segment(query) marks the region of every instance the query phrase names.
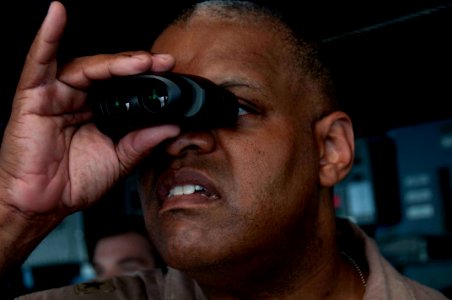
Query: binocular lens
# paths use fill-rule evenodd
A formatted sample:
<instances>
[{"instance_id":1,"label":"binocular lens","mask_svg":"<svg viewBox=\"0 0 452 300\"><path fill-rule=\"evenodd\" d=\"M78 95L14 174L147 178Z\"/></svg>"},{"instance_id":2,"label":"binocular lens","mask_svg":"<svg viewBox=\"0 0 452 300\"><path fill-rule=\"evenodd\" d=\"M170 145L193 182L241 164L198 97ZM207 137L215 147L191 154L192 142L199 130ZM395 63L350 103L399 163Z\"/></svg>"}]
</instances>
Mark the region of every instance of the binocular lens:
<instances>
[{"instance_id":1,"label":"binocular lens","mask_svg":"<svg viewBox=\"0 0 452 300\"><path fill-rule=\"evenodd\" d=\"M194 129L203 129L215 127L227 127L235 125L238 115L238 103L236 97L229 91L204 78L198 76L172 73L164 73L162 74L143 74L131 76L118 77L96 82L88 93L88 100L93 107L94 120L99 130L113 138L118 139L129 132L141 128L161 124L177 124L182 127Z\"/></svg>"}]
</instances>

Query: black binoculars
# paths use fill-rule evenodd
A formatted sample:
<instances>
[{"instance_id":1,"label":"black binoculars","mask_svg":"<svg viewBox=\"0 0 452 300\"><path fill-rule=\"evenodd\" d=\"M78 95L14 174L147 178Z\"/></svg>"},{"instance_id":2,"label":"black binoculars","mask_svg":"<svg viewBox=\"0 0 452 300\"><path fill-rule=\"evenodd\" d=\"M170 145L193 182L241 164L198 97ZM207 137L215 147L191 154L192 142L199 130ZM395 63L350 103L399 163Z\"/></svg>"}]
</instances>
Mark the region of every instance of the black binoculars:
<instances>
[{"instance_id":1,"label":"black binoculars","mask_svg":"<svg viewBox=\"0 0 452 300\"><path fill-rule=\"evenodd\" d=\"M237 99L233 93L217 85L205 78L199 76L167 72L169 73L155 73L116 77L106 80L96 81L88 92L88 100L92 108L95 123L99 130L115 140L119 139L130 131L159 124L176 124L184 128L193 130L210 128L234 126L237 122L239 105Z\"/></svg>"}]
</instances>

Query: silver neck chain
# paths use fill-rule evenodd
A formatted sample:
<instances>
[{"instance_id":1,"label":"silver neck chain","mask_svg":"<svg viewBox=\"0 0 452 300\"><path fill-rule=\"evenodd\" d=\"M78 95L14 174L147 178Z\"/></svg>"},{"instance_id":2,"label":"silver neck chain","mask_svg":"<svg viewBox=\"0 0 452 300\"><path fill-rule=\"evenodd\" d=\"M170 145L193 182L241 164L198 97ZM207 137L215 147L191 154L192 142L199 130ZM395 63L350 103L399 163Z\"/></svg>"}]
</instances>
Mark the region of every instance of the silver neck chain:
<instances>
[{"instance_id":1,"label":"silver neck chain","mask_svg":"<svg viewBox=\"0 0 452 300\"><path fill-rule=\"evenodd\" d=\"M356 261L345 252L343 251L340 253L347 258L351 263L352 264L359 275L359 276L364 287L365 289L367 286L366 280L362 271L360 267Z\"/></svg>"}]
</instances>

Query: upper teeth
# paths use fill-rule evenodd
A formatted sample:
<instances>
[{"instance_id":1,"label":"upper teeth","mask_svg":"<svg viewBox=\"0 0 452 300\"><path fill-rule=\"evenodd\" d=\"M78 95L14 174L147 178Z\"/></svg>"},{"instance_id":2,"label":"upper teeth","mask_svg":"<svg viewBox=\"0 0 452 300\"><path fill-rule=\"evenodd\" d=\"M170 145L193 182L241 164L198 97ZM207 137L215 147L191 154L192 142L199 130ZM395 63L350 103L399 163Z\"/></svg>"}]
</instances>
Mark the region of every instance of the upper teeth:
<instances>
[{"instance_id":1,"label":"upper teeth","mask_svg":"<svg viewBox=\"0 0 452 300\"><path fill-rule=\"evenodd\" d=\"M168 197L170 197L178 195L189 195L195 193L195 192L204 190L204 188L199 185L183 185L181 186L176 186L172 188L169 192Z\"/></svg>"}]
</instances>

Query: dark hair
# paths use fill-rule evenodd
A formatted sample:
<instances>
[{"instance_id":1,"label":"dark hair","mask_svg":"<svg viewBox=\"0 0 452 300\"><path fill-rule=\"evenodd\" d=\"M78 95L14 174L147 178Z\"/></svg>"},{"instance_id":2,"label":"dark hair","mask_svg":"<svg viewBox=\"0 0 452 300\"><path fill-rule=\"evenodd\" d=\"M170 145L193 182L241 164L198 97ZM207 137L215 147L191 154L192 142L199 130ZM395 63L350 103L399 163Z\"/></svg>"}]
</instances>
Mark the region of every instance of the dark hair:
<instances>
[{"instance_id":1,"label":"dark hair","mask_svg":"<svg viewBox=\"0 0 452 300\"><path fill-rule=\"evenodd\" d=\"M97 240L108 237L130 232L135 232L143 235L146 239L150 239L149 238L144 222L141 216L137 217L133 216L126 216L121 219L117 220L113 220L108 224L104 224L103 228L98 231Z\"/></svg>"}]
</instances>

